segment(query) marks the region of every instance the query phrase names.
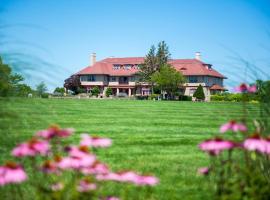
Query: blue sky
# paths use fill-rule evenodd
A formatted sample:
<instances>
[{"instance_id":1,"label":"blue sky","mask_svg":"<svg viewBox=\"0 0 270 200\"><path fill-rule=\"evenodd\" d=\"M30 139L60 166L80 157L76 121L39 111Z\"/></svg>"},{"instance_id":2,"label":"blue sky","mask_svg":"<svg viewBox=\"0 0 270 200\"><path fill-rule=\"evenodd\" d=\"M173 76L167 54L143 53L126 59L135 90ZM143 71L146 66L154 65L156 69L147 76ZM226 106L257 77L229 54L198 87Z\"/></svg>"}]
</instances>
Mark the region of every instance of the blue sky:
<instances>
[{"instance_id":1,"label":"blue sky","mask_svg":"<svg viewBox=\"0 0 270 200\"><path fill-rule=\"evenodd\" d=\"M213 67L228 77L226 85L230 87L244 81L251 81L258 77L264 79L270 78L270 1L262 0L176 0L76 0L0 0L0 6L3 10L0 14L0 24L9 26L2 28L1 32L5 35L4 40L0 53L5 52L22 52L39 58L51 64L49 65L40 65L36 62L32 71L22 69L22 73L26 74L28 83L33 86L42 80L46 81L50 88L62 85L65 78L81 69L89 64L91 52L97 52L97 60L112 56L121 57L144 56L152 44L156 44L164 39L168 45L173 58L193 58L196 51L201 51L203 61L213 64ZM254 65L251 70L245 66ZM254 73L255 65L257 69L258 74Z\"/></svg>"}]
</instances>

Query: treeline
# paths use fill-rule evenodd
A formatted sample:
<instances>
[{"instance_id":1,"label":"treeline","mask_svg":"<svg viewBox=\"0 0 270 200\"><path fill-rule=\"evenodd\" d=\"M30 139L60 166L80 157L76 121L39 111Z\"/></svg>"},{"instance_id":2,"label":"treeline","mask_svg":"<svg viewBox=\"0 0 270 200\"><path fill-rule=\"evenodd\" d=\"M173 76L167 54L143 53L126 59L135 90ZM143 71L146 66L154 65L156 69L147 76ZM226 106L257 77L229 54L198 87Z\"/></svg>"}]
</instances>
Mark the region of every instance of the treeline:
<instances>
[{"instance_id":1,"label":"treeline","mask_svg":"<svg viewBox=\"0 0 270 200\"><path fill-rule=\"evenodd\" d=\"M0 97L37 97L48 98L49 95L48 90L46 85L43 81L37 85L35 89L33 89L28 85L23 82L24 81L24 77L18 73L14 73L9 65L3 63L1 56L0 57ZM63 95L65 91L64 88L57 87L54 92L53 94L58 95Z\"/></svg>"}]
</instances>

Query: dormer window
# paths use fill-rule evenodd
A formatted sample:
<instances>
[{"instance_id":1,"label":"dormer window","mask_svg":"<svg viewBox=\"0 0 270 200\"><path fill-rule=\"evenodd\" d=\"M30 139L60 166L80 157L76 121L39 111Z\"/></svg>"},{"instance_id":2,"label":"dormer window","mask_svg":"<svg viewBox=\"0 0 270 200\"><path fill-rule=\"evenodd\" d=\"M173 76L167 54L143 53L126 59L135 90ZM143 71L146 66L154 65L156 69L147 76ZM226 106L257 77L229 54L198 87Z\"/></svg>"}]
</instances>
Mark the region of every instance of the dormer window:
<instances>
[{"instance_id":1,"label":"dormer window","mask_svg":"<svg viewBox=\"0 0 270 200\"><path fill-rule=\"evenodd\" d=\"M121 67L122 66L118 64L114 64L116 65L113 65L113 69L115 70L119 70Z\"/></svg>"},{"instance_id":2,"label":"dormer window","mask_svg":"<svg viewBox=\"0 0 270 200\"><path fill-rule=\"evenodd\" d=\"M135 64L134 67L134 69L140 69L139 65L137 64Z\"/></svg>"},{"instance_id":3,"label":"dormer window","mask_svg":"<svg viewBox=\"0 0 270 200\"><path fill-rule=\"evenodd\" d=\"M127 64L129 65L124 65L124 69L126 70L130 70L132 66L133 65Z\"/></svg>"},{"instance_id":4,"label":"dormer window","mask_svg":"<svg viewBox=\"0 0 270 200\"><path fill-rule=\"evenodd\" d=\"M183 67L179 69L183 71L186 70L188 69L184 67Z\"/></svg>"}]
</instances>

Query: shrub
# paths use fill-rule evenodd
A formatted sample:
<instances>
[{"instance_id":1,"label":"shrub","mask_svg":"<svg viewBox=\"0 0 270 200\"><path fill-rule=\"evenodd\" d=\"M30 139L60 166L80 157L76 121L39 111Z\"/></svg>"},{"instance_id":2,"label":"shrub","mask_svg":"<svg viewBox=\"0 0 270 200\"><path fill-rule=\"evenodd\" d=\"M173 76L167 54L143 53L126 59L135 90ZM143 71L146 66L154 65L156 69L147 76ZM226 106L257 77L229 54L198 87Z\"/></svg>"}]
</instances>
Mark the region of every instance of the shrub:
<instances>
[{"instance_id":1,"label":"shrub","mask_svg":"<svg viewBox=\"0 0 270 200\"><path fill-rule=\"evenodd\" d=\"M113 94L112 88L110 88L108 87L105 92L106 97L108 97Z\"/></svg>"},{"instance_id":2,"label":"shrub","mask_svg":"<svg viewBox=\"0 0 270 200\"><path fill-rule=\"evenodd\" d=\"M184 95L180 95L179 98L180 101L192 101L192 97L190 96Z\"/></svg>"},{"instance_id":3,"label":"shrub","mask_svg":"<svg viewBox=\"0 0 270 200\"><path fill-rule=\"evenodd\" d=\"M148 96L136 96L136 99L139 100L147 100L148 98Z\"/></svg>"},{"instance_id":4,"label":"shrub","mask_svg":"<svg viewBox=\"0 0 270 200\"><path fill-rule=\"evenodd\" d=\"M47 93L43 93L42 95L41 93L41 98L49 98L49 94Z\"/></svg>"},{"instance_id":5,"label":"shrub","mask_svg":"<svg viewBox=\"0 0 270 200\"><path fill-rule=\"evenodd\" d=\"M217 95L211 95L210 99L212 100L210 101L224 101L225 100L225 96L223 95L215 94Z\"/></svg>"},{"instance_id":6,"label":"shrub","mask_svg":"<svg viewBox=\"0 0 270 200\"><path fill-rule=\"evenodd\" d=\"M100 93L100 91L99 87L95 86L91 91L91 93L92 95L97 97Z\"/></svg>"},{"instance_id":7,"label":"shrub","mask_svg":"<svg viewBox=\"0 0 270 200\"><path fill-rule=\"evenodd\" d=\"M205 99L205 95L203 89L204 88L200 85L199 85L196 90L194 94L193 93L193 97L194 97L199 100L204 100Z\"/></svg>"},{"instance_id":8,"label":"shrub","mask_svg":"<svg viewBox=\"0 0 270 200\"><path fill-rule=\"evenodd\" d=\"M152 94L147 98L150 100L155 100L153 99L157 100L159 96L159 94Z\"/></svg>"}]
</instances>

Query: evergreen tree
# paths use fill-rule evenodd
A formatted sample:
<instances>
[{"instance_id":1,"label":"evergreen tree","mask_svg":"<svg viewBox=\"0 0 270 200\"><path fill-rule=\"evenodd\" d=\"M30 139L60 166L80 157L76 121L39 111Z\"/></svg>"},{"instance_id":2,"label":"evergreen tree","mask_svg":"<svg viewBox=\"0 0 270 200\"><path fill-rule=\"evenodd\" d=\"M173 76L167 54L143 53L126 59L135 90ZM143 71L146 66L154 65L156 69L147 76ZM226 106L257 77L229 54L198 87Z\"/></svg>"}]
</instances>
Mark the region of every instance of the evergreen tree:
<instances>
[{"instance_id":1,"label":"evergreen tree","mask_svg":"<svg viewBox=\"0 0 270 200\"><path fill-rule=\"evenodd\" d=\"M161 67L168 63L168 62L170 58L169 48L165 42L166 41L162 41L158 44L158 48L156 56L157 60L158 66L156 70L158 70L159 71Z\"/></svg>"},{"instance_id":2,"label":"evergreen tree","mask_svg":"<svg viewBox=\"0 0 270 200\"><path fill-rule=\"evenodd\" d=\"M165 65L167 65L167 63L170 57L169 49L167 45L164 41L163 41L158 44L158 49L156 53L156 49L154 45L152 45L148 53L145 57L144 63L140 65L140 72L139 70L140 81L149 82L151 85L152 95L154 92L154 83L152 78L151 77L155 72L160 71L161 67Z\"/></svg>"},{"instance_id":3,"label":"evergreen tree","mask_svg":"<svg viewBox=\"0 0 270 200\"><path fill-rule=\"evenodd\" d=\"M193 93L193 97L196 97L196 99L203 100L205 99L205 95L203 89L204 88L200 85L199 85L196 90L194 94Z\"/></svg>"},{"instance_id":4,"label":"evergreen tree","mask_svg":"<svg viewBox=\"0 0 270 200\"><path fill-rule=\"evenodd\" d=\"M152 81L151 80L151 75L156 71L157 67L157 63L156 50L154 45L152 45L147 55L145 56L144 63L139 66L140 68L139 74L140 76L141 81L148 82Z\"/></svg>"}]
</instances>

